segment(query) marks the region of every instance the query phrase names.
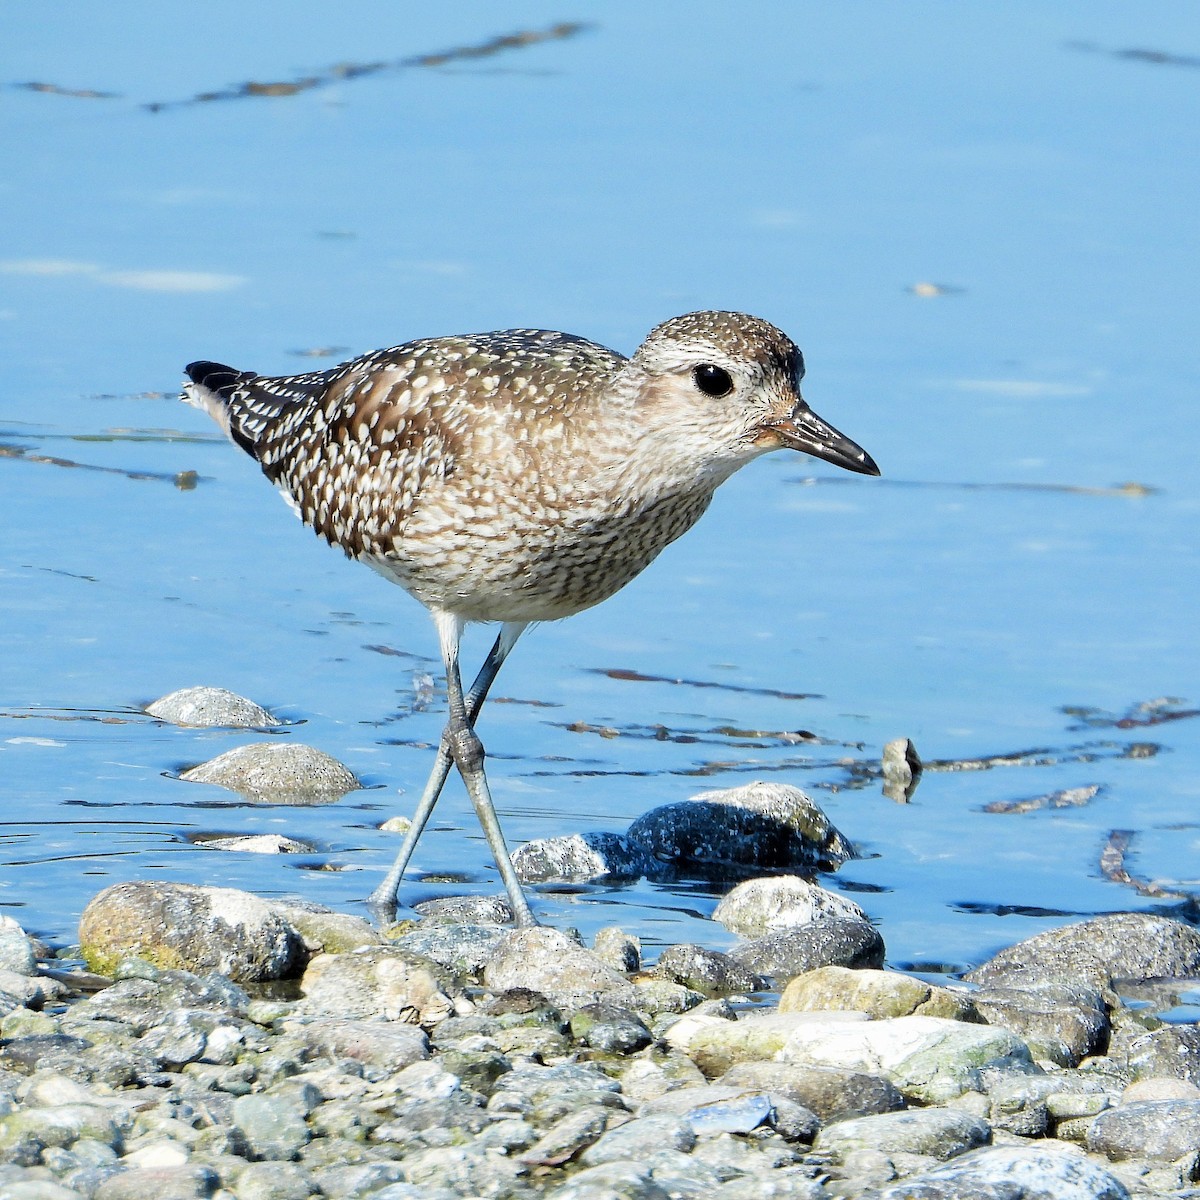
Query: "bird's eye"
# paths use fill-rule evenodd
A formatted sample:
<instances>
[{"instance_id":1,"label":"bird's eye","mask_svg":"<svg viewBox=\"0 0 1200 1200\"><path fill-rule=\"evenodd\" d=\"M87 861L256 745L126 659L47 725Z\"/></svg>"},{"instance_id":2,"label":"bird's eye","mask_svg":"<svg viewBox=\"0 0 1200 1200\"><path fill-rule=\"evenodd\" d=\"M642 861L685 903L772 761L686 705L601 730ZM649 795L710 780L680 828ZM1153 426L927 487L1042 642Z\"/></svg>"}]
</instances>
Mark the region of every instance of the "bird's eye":
<instances>
[{"instance_id":1,"label":"bird's eye","mask_svg":"<svg viewBox=\"0 0 1200 1200\"><path fill-rule=\"evenodd\" d=\"M726 396L732 392L734 386L732 378L728 371L713 364L702 364L694 369L693 375L695 383L699 390L708 396L718 398Z\"/></svg>"}]
</instances>

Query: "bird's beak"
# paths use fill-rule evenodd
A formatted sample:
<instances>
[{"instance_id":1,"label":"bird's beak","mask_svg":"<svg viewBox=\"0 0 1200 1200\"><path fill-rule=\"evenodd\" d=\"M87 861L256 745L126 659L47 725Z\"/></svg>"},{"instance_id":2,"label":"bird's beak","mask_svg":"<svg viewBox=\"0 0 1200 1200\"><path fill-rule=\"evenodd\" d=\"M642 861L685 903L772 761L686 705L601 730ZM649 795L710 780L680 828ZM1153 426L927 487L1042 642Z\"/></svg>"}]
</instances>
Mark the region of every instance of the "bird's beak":
<instances>
[{"instance_id":1,"label":"bird's beak","mask_svg":"<svg viewBox=\"0 0 1200 1200\"><path fill-rule=\"evenodd\" d=\"M878 466L867 452L813 412L801 401L787 417L763 425L763 435L774 435L781 447L801 451L853 472L875 476L881 475Z\"/></svg>"}]
</instances>

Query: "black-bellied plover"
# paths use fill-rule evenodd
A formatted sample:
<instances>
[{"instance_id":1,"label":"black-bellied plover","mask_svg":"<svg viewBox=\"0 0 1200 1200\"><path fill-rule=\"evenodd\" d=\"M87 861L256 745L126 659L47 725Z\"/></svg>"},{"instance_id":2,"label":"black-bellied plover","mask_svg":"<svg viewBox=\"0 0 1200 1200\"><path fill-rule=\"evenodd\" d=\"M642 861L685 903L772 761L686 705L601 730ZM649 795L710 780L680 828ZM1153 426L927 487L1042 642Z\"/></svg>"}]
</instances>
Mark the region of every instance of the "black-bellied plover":
<instances>
[{"instance_id":1,"label":"black-bellied plover","mask_svg":"<svg viewBox=\"0 0 1200 1200\"><path fill-rule=\"evenodd\" d=\"M538 330L516 330L418 340L362 356L328 371L265 378L205 360L190 364L183 398L211 415L237 445L254 457L308 526L416 597L433 615L446 673L449 713L434 768L393 867L369 899L374 907L394 909L400 881L453 763L464 781L507 890L516 924L535 923L509 858L488 786L475 721L495 675L529 624L569 616L611 597L701 517L719 485L742 466L771 449L796 449L860 474L879 474L870 455L808 409L800 394L802 354L784 333L761 319L739 313L706 311L679 316L654 328L630 359L577 336ZM470 690L464 694L458 661L461 634L467 622L499 622L500 631Z\"/></svg>"}]
</instances>

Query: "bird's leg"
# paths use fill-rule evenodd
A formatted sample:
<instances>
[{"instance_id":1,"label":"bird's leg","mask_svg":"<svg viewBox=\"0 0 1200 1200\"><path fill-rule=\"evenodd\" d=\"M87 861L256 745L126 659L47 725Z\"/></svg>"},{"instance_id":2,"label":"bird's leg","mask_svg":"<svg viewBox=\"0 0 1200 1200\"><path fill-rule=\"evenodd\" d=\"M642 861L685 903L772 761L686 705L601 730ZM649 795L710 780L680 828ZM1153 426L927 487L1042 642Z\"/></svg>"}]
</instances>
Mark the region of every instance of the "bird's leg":
<instances>
[{"instance_id":1,"label":"bird's leg","mask_svg":"<svg viewBox=\"0 0 1200 1200\"><path fill-rule=\"evenodd\" d=\"M422 833L445 784L453 758L451 747L451 724L449 720L441 738L435 763L393 866L367 900L368 907L386 920L394 916L400 883ZM503 626L463 702L467 719L472 727L498 671L529 623L508 621Z\"/></svg>"}]
</instances>

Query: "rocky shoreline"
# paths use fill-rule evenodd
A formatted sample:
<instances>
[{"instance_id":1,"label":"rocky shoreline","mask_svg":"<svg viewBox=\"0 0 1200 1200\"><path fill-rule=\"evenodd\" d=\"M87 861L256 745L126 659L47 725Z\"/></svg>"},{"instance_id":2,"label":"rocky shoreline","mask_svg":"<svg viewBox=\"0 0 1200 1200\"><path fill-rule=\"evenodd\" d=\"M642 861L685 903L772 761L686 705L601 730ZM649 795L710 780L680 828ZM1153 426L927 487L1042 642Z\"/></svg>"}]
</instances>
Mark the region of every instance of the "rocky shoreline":
<instances>
[{"instance_id":1,"label":"rocky shoreline","mask_svg":"<svg viewBox=\"0 0 1200 1200\"><path fill-rule=\"evenodd\" d=\"M360 918L222 889L155 883L120 883L97 896L82 918L80 950L103 977L36 944L9 918L0 919L0 1190L2 1200L298 1200L313 1197L444 1200L460 1196L562 1200L783 1197L833 1199L1200 1196L1200 1039L1196 1027L1151 1017L1200 973L1200 931L1157 915L1118 914L1051 931L1006 950L953 987L878 968L883 944L862 950L849 902L803 881L772 877L735 888L754 900L757 927L801 896L808 920L752 938L731 954L680 945L643 965L636 936L608 928L590 949L553 928L506 929L503 901L460 899L423 905L422 919L379 930Z\"/></svg>"}]
</instances>

